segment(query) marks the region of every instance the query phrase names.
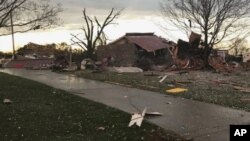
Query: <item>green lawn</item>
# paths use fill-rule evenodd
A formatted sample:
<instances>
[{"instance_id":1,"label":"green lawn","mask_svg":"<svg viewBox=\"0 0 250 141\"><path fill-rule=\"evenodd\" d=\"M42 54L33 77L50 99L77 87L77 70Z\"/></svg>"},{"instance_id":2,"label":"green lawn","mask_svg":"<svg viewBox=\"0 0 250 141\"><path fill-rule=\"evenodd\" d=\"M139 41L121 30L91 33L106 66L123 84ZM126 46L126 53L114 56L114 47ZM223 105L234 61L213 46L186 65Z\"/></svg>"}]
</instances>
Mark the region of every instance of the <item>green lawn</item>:
<instances>
[{"instance_id":1,"label":"green lawn","mask_svg":"<svg viewBox=\"0 0 250 141\"><path fill-rule=\"evenodd\" d=\"M142 73L122 73L122 74L111 72L91 73L91 71L79 71L74 74L80 77L102 81L110 83L118 83L127 86L139 88L154 91L173 96L186 98L204 102L211 103L242 110L250 111L250 93L245 93L234 89L232 84L250 88L250 72L240 72L229 74L222 74L210 72L202 71L194 71L184 74L180 74L168 75L167 79L163 83L159 83L160 78L159 80L158 76L146 76ZM188 88L188 92L177 94L170 94L166 93L167 89L175 88L176 87ZM187 82L189 83L174 83L177 81ZM225 84L227 83L233 83L231 84ZM160 73L164 74L163 72Z\"/></svg>"},{"instance_id":2,"label":"green lawn","mask_svg":"<svg viewBox=\"0 0 250 141\"><path fill-rule=\"evenodd\" d=\"M147 122L143 122L142 127L138 128L134 127L131 128L127 127L130 119L130 115L124 112L106 106L102 104L96 103L88 100L48 86L32 81L0 73L0 114L1 112L0 121L0 141L19 141L23 140L28 141L94 141L137 141L141 140L154 141L175 141L177 140L182 141L183 139L171 131L165 131L158 127ZM14 102L11 104L3 104L2 100L6 98L10 99ZM104 131L98 130L98 127L105 127Z\"/></svg>"}]
</instances>

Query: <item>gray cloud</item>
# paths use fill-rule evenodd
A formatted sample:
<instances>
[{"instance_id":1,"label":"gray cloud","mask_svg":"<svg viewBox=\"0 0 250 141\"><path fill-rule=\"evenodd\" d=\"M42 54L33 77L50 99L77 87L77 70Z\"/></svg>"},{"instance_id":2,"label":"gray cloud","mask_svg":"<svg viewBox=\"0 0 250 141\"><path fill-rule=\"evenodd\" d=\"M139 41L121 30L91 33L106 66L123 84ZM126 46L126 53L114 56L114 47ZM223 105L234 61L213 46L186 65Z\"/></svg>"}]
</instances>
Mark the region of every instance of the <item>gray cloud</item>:
<instances>
[{"instance_id":1,"label":"gray cloud","mask_svg":"<svg viewBox=\"0 0 250 141\"><path fill-rule=\"evenodd\" d=\"M62 3L65 7L72 8L85 8L97 9L102 9L119 8L127 8L135 10L142 10L146 11L158 9L159 0L121 0L54 0L54 2L58 2Z\"/></svg>"},{"instance_id":2,"label":"gray cloud","mask_svg":"<svg viewBox=\"0 0 250 141\"><path fill-rule=\"evenodd\" d=\"M61 3L64 10L60 15L61 19L63 20L65 24L78 24L83 22L82 17L82 11L85 7L87 10L88 15L92 16L94 15L100 18L102 18L107 15L109 11L111 8L120 9L124 9L122 16L120 19L133 19L140 18L143 16L155 15L159 10L159 0L52 0L54 4L55 3Z\"/></svg>"}]
</instances>

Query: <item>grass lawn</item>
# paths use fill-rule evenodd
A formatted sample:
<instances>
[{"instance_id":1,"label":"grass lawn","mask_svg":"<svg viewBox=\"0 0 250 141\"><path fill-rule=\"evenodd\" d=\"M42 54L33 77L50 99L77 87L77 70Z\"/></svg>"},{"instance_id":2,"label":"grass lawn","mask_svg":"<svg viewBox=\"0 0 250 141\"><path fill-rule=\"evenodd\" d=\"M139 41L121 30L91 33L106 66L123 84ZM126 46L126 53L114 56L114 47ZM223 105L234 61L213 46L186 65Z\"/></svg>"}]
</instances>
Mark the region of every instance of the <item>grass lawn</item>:
<instances>
[{"instance_id":1,"label":"grass lawn","mask_svg":"<svg viewBox=\"0 0 250 141\"><path fill-rule=\"evenodd\" d=\"M137 141L141 140L154 141L183 141L181 137L170 131L166 131L158 127L147 122L143 122L142 127L139 128L135 127L129 128L128 126L131 116L124 112L106 106L102 104L96 103L88 100L68 93L33 81L20 78L1 73L0 74L0 114L1 112L0 121L0 141L19 141L23 140L28 141L76 141L126 141ZM13 104L5 104L1 101L6 98L12 100ZM98 127L104 127L105 130L98 130Z\"/></svg>"},{"instance_id":2,"label":"grass lawn","mask_svg":"<svg viewBox=\"0 0 250 141\"><path fill-rule=\"evenodd\" d=\"M166 94L166 90L177 87L187 88L188 90L187 92L178 94L168 94L177 97L182 97L199 101L216 104L237 109L245 110L250 112L250 93L244 93L234 89L232 84L237 85L248 88L250 88L250 72L240 72L229 74L228 75L210 72L194 71L188 73L182 74L174 74L168 73L168 77L163 83L159 83L160 78L159 80L158 76L146 76L142 73L122 73L122 74L111 72L91 73L91 71L81 71L74 73L78 76L86 78L91 79L107 82L113 82L126 85L127 86L139 88L158 92ZM175 83L180 81L183 83Z\"/></svg>"}]
</instances>

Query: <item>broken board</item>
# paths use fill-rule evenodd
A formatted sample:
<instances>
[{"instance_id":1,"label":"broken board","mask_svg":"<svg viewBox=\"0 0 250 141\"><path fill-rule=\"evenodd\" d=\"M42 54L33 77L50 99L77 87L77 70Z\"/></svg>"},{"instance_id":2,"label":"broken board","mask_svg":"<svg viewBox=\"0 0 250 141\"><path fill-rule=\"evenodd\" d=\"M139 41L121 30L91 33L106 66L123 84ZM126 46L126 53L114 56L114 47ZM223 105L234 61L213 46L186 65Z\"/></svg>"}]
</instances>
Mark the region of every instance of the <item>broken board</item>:
<instances>
[{"instance_id":1,"label":"broken board","mask_svg":"<svg viewBox=\"0 0 250 141\"><path fill-rule=\"evenodd\" d=\"M129 127L133 126L135 124L139 127L140 127L144 118L147 108L146 107L140 115L140 113L136 113L132 114L131 120L128 126Z\"/></svg>"},{"instance_id":2,"label":"broken board","mask_svg":"<svg viewBox=\"0 0 250 141\"><path fill-rule=\"evenodd\" d=\"M167 94L168 93L176 94L186 92L188 91L188 89L182 88L174 88L172 89L166 90Z\"/></svg>"}]
</instances>

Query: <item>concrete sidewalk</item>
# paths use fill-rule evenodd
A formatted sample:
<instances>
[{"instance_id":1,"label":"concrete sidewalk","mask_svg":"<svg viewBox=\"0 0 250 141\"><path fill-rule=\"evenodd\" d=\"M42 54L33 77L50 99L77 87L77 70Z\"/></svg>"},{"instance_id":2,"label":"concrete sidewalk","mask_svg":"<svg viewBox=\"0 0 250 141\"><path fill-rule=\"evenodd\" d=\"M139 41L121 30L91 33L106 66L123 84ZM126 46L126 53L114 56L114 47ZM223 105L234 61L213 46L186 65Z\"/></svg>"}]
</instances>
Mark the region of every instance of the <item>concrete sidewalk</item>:
<instances>
[{"instance_id":1,"label":"concrete sidewalk","mask_svg":"<svg viewBox=\"0 0 250 141\"><path fill-rule=\"evenodd\" d=\"M199 102L181 98L175 98L166 95L148 91L114 85L80 78L78 78L72 75L66 75L54 73L50 71L43 71L15 69L4 69L0 71L3 72L44 83L53 87L69 91L82 97L108 105L129 113L137 111L136 110L135 106L142 110L147 107L149 111L155 111L164 113L164 116L148 119L151 122L166 129L171 130L187 138L192 138L196 141L229 141L229 124L250 124L250 113L248 112L226 108L221 106Z\"/></svg>"}]
</instances>

